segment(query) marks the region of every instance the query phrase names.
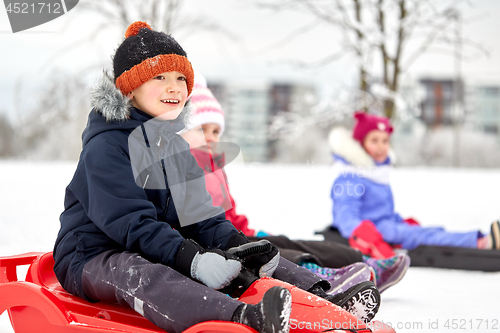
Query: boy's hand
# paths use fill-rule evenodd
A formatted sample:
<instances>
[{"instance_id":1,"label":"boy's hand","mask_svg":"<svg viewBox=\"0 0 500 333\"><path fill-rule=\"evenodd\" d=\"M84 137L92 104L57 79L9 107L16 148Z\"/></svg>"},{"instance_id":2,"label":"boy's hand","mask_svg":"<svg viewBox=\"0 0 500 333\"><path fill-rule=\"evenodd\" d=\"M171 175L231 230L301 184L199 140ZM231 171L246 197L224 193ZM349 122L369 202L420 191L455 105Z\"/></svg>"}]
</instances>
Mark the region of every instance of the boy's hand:
<instances>
[{"instance_id":1,"label":"boy's hand","mask_svg":"<svg viewBox=\"0 0 500 333\"><path fill-rule=\"evenodd\" d=\"M259 277L271 277L278 266L280 255L278 248L270 243L268 240L262 240L255 242L251 242L227 249L226 252L234 255L243 261L243 266L250 270L255 275Z\"/></svg>"},{"instance_id":2,"label":"boy's hand","mask_svg":"<svg viewBox=\"0 0 500 333\"><path fill-rule=\"evenodd\" d=\"M216 289L221 289L228 285L233 279L237 277L241 270L242 265L239 259L235 256L218 249L206 250L192 240L186 240L182 244L177 256L174 268L185 275L197 280L209 287Z\"/></svg>"}]
</instances>

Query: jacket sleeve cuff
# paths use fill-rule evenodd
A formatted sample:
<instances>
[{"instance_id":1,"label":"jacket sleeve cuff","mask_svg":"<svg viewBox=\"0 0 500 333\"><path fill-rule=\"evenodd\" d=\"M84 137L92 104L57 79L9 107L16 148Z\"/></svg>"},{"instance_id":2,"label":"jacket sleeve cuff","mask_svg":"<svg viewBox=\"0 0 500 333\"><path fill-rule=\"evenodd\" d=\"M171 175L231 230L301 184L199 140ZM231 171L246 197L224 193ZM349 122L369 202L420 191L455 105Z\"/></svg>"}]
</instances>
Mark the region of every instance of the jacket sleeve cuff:
<instances>
[{"instance_id":1,"label":"jacket sleeve cuff","mask_svg":"<svg viewBox=\"0 0 500 333\"><path fill-rule=\"evenodd\" d=\"M240 232L236 232L238 233L234 233L228 242L226 248L226 250L230 248L239 246L243 244L249 243L249 241L247 237L242 233Z\"/></svg>"},{"instance_id":2,"label":"jacket sleeve cuff","mask_svg":"<svg viewBox=\"0 0 500 333\"><path fill-rule=\"evenodd\" d=\"M197 253L204 249L195 242L191 240L184 240L179 249L176 257L175 264L175 269L182 274L186 276L191 277L191 265L193 260Z\"/></svg>"}]
</instances>

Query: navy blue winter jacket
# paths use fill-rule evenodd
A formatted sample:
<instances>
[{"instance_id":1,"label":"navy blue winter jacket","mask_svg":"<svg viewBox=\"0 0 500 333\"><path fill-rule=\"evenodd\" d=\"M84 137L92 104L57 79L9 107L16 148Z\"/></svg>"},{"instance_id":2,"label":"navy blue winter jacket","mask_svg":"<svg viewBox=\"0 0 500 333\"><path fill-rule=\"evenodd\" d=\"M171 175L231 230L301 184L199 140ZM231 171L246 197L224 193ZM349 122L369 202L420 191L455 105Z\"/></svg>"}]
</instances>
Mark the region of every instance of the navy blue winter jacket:
<instances>
[{"instance_id":1,"label":"navy blue winter jacket","mask_svg":"<svg viewBox=\"0 0 500 333\"><path fill-rule=\"evenodd\" d=\"M90 113L87 126L82 135L83 147L74 177L66 189L64 211L60 217L61 226L53 252L55 263L54 270L58 279L65 290L86 299L82 287L82 273L85 263L104 251L111 250L136 252L152 262L174 266L178 252L185 239L192 239L205 248L220 248L225 249L230 239L238 231L225 218L224 211L212 211L214 217L185 226L181 226L177 211L188 217L201 206L212 207L211 198L204 187L199 189L198 203L186 199L185 208L174 202L167 180L170 170L168 161L163 161L165 186L161 188L148 188L143 181L148 181L149 175L143 180L144 172L139 176L140 170L135 170L130 160L129 135L137 128L141 129L152 117L129 105L128 100L116 88L109 75L104 75L93 95L93 109ZM162 138L166 146L177 152L189 152L189 145L176 132L184 127L183 112L176 120L161 123L155 134ZM182 154L182 171L177 170L176 178L180 173L187 179L204 177L192 154ZM153 135L144 133L146 145L152 145Z\"/></svg>"}]
</instances>

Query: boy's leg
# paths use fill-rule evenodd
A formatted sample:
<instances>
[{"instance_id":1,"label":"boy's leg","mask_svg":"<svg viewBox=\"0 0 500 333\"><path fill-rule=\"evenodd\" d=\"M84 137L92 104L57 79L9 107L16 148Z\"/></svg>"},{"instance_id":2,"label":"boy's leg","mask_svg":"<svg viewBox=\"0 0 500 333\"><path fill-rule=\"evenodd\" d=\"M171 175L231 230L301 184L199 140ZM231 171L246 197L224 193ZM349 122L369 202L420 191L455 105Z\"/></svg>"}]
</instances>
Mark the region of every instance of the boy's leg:
<instances>
[{"instance_id":1,"label":"boy's leg","mask_svg":"<svg viewBox=\"0 0 500 333\"><path fill-rule=\"evenodd\" d=\"M287 249L296 250L311 254L320 261L317 265L333 268L340 268L354 263L363 261L361 252L348 246L338 243L326 241L313 241L291 240L284 236L265 236L263 238L268 240L280 249ZM262 238L249 237L250 240L257 240Z\"/></svg>"},{"instance_id":2,"label":"boy's leg","mask_svg":"<svg viewBox=\"0 0 500 333\"><path fill-rule=\"evenodd\" d=\"M322 279L312 272L281 257L277 268L273 275L274 278L284 281L296 286L301 289L308 291L314 294L342 307L348 311L354 314L360 319L367 321L372 319L377 312L380 305L380 295L374 283L370 281L365 281L350 288L344 292L333 296L326 294L325 290L330 290L330 283Z\"/></svg>"},{"instance_id":3,"label":"boy's leg","mask_svg":"<svg viewBox=\"0 0 500 333\"><path fill-rule=\"evenodd\" d=\"M161 264L154 264L134 253L128 252L107 251L89 261L84 267L82 281L85 294L91 299L109 302L117 302L122 305L128 305L156 325L169 332L181 332L191 326L203 321L214 320L229 321L236 309L241 303L216 290L207 287L188 278L169 267Z\"/></svg>"},{"instance_id":4,"label":"boy's leg","mask_svg":"<svg viewBox=\"0 0 500 333\"><path fill-rule=\"evenodd\" d=\"M284 281L296 286L301 289L308 291L337 305L342 307L349 312L353 313L357 318L366 322L372 319L378 311L380 304L380 294L373 282L367 281L357 284L353 286L344 292L334 295L328 295L325 291L331 289L330 283L312 272L281 257L278 266L273 275L274 278Z\"/></svg>"}]
</instances>

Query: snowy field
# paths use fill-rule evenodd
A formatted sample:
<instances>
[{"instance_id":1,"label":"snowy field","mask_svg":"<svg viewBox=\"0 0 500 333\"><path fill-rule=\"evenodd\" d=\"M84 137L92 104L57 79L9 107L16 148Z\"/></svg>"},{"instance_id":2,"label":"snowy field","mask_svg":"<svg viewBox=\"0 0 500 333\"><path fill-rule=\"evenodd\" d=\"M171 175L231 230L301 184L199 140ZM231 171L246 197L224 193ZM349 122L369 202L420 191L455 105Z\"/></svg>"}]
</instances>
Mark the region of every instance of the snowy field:
<instances>
[{"instance_id":1,"label":"snowy field","mask_svg":"<svg viewBox=\"0 0 500 333\"><path fill-rule=\"evenodd\" d=\"M410 268L404 279L398 284L382 294L382 305L376 319L392 325L399 332L500 332L500 273L492 273L424 268ZM330 220L330 188L335 176L331 167L308 165L287 166L234 164L227 167L231 190L238 205L238 212L247 215L253 228L262 229L274 234L285 234L291 238L318 239L312 232L323 228ZM442 225L451 230L464 231L475 229L487 231L492 220L500 218L499 192L500 186L500 170L412 169L395 169L392 180L397 210L404 216L417 218L424 226ZM73 174L76 163L70 162L40 163L0 161L0 255L10 255L34 251L51 251L59 226L58 218L63 208L64 191ZM0 333L13 332L7 314L0 315Z\"/></svg>"}]
</instances>

